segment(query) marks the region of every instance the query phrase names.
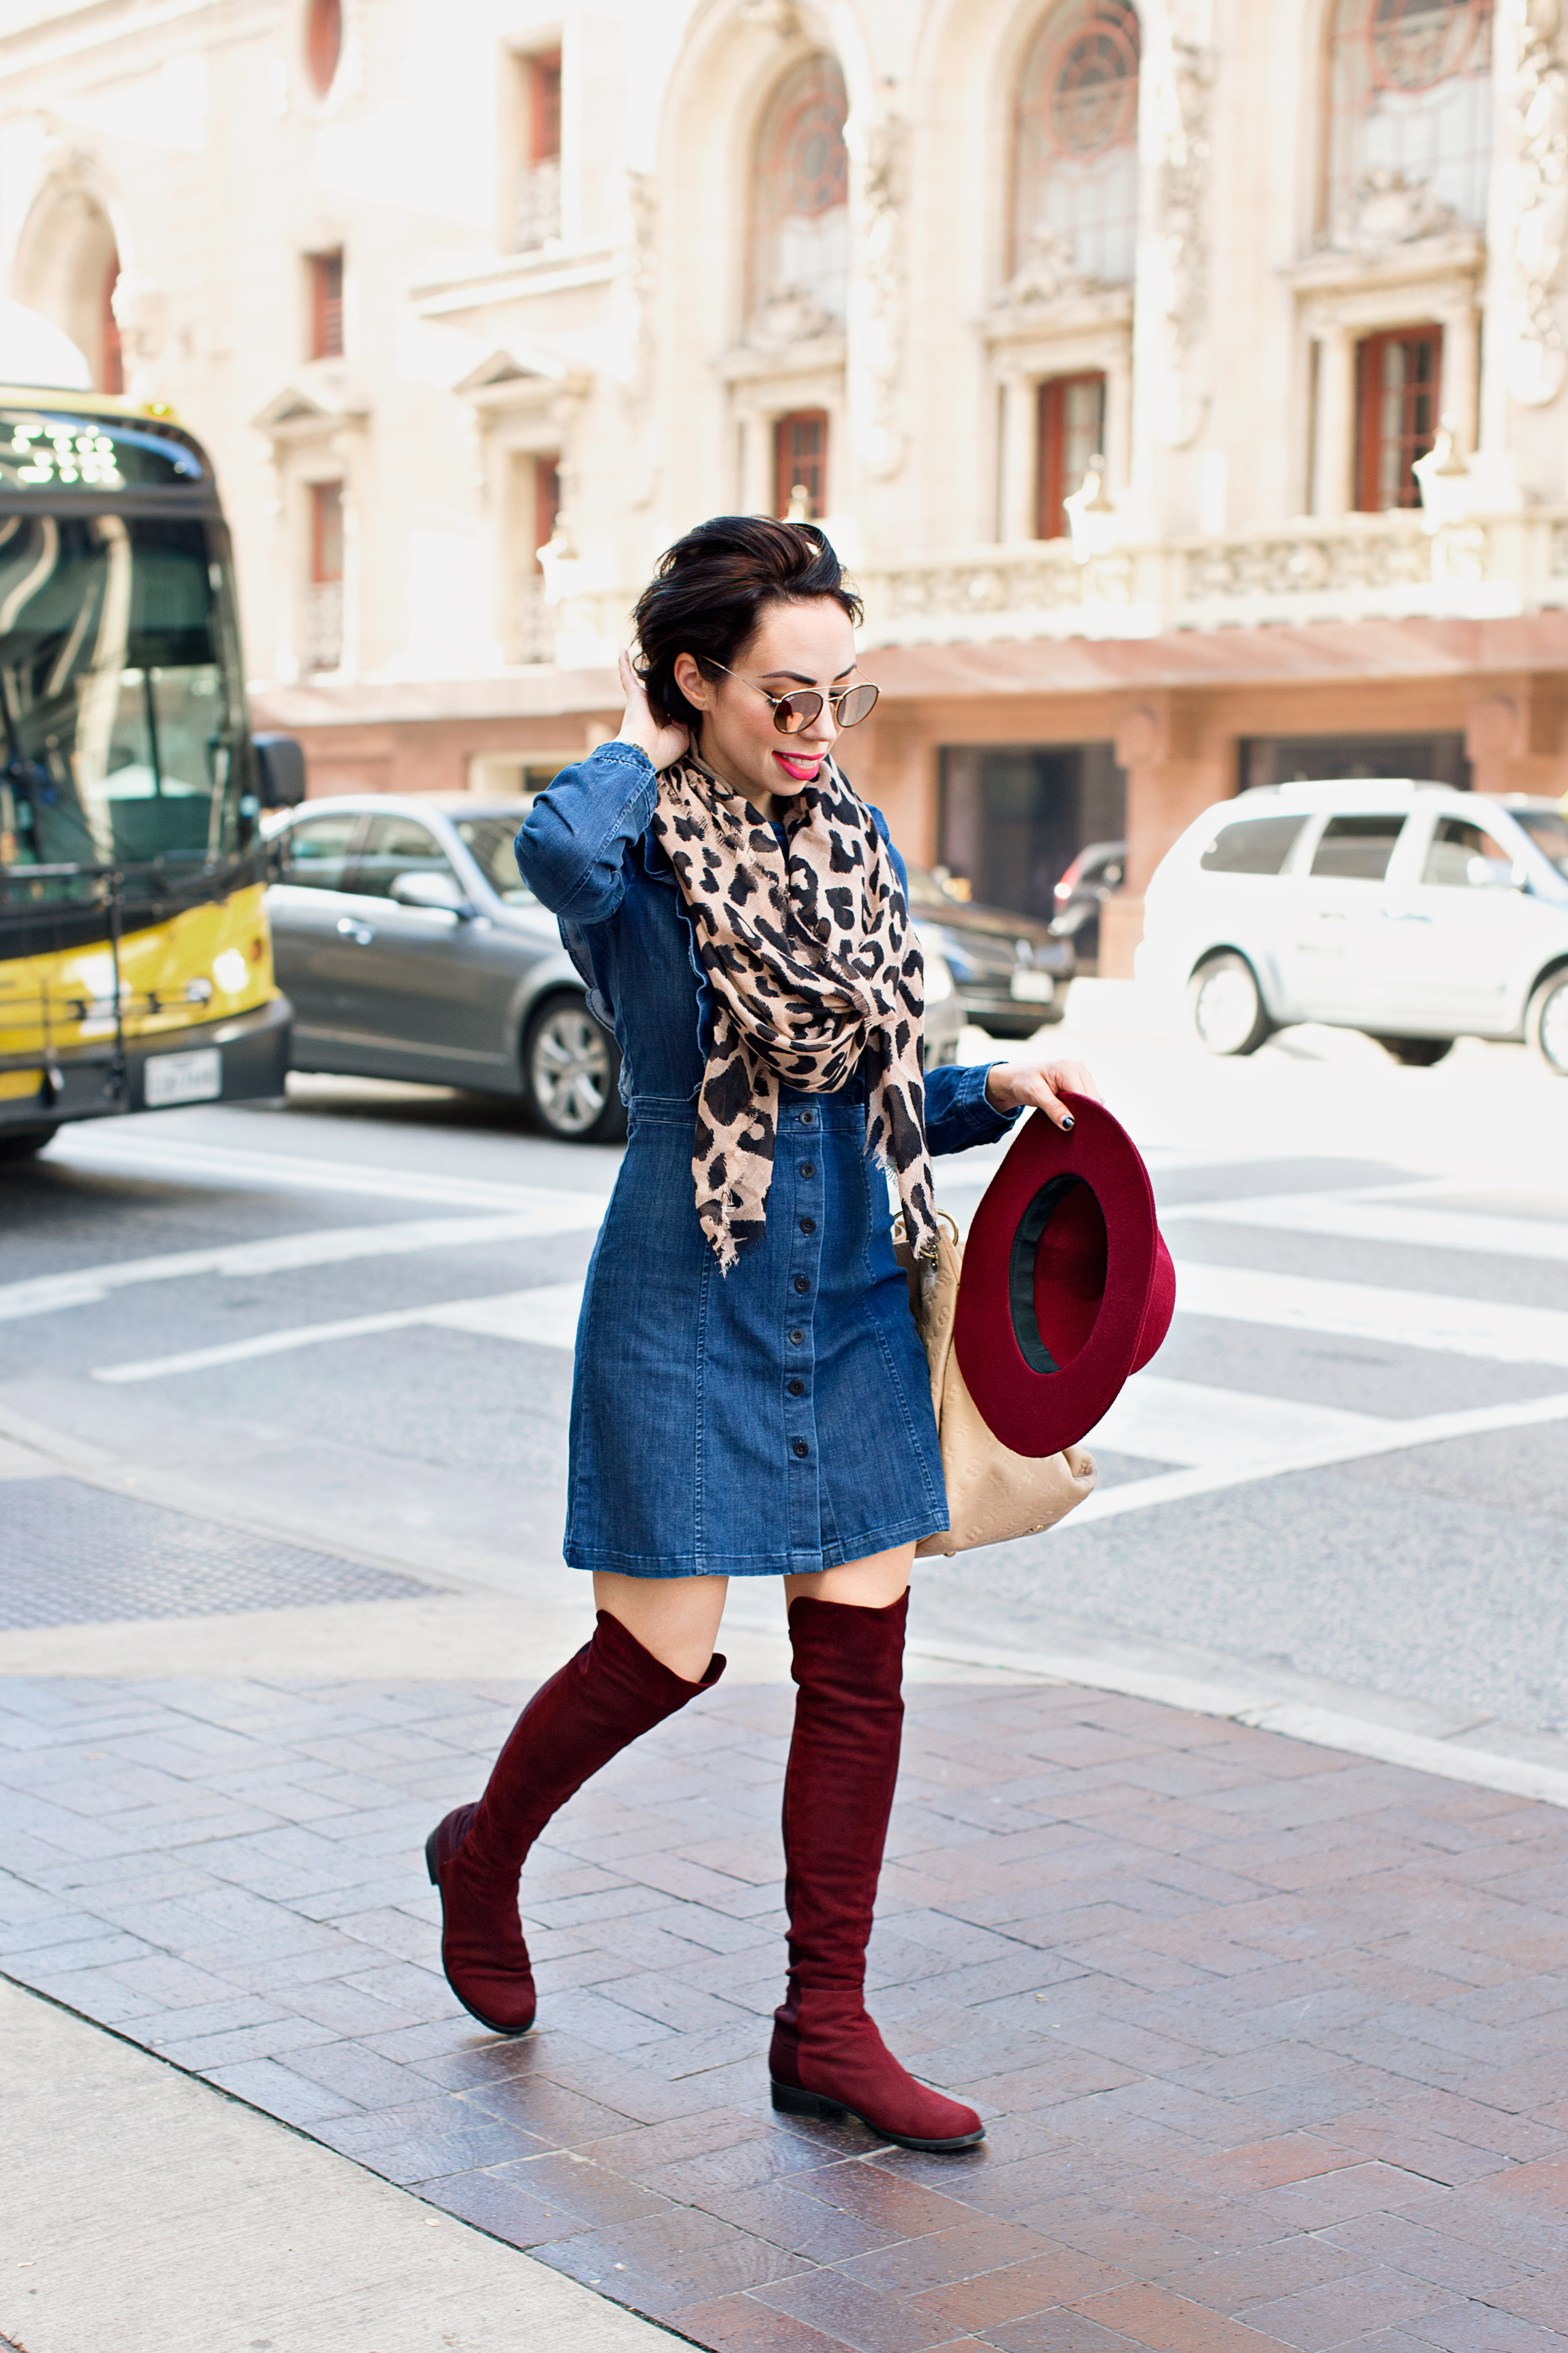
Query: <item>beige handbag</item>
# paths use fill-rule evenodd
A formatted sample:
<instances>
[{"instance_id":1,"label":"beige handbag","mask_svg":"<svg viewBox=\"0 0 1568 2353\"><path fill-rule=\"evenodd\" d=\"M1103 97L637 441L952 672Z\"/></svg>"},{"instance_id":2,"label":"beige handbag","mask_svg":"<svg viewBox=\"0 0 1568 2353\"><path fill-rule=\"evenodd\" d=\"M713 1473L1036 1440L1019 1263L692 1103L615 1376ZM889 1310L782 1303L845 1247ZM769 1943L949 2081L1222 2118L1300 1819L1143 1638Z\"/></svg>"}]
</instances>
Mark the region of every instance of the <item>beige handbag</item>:
<instances>
[{"instance_id":1,"label":"beige handbag","mask_svg":"<svg viewBox=\"0 0 1568 2353\"><path fill-rule=\"evenodd\" d=\"M944 1212L937 1261L914 1261L901 1218L893 1227L894 1248L909 1280L912 1311L927 1355L949 1506L950 1530L927 1536L915 1547L919 1556L942 1556L1042 1532L1057 1523L1092 1493L1099 1477L1093 1459L1079 1446L1037 1459L1011 1452L992 1432L972 1400L952 1344L962 1264L962 1245L955 1224Z\"/></svg>"}]
</instances>

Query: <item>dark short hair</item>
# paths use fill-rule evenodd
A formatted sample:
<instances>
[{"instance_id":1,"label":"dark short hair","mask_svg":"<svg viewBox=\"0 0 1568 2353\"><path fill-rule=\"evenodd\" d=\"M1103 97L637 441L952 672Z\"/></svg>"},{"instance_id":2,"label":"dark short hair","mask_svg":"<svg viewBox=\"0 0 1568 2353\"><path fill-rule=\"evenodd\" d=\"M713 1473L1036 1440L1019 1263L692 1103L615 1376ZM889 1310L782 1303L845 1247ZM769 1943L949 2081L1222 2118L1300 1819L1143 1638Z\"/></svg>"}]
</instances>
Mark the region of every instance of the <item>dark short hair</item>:
<instances>
[{"instance_id":1,"label":"dark short hair","mask_svg":"<svg viewBox=\"0 0 1568 2353\"><path fill-rule=\"evenodd\" d=\"M753 515L727 515L697 525L666 551L635 609L638 669L655 717L662 723L699 724L701 717L675 683L674 666L681 652L689 653L705 677L715 677L721 665L729 667L753 635L765 607L774 602L796 603L826 596L836 600L855 625L863 617L860 598L847 586L837 555L820 527L808 522L787 522Z\"/></svg>"}]
</instances>

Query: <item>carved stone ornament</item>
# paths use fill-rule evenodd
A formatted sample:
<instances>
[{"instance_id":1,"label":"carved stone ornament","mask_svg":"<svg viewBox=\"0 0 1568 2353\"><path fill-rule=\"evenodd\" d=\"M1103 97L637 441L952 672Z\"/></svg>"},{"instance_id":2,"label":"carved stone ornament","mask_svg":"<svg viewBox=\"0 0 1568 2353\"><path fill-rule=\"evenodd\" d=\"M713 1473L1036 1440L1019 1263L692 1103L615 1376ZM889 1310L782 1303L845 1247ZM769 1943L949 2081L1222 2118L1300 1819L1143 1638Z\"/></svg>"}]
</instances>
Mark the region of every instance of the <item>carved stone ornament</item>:
<instances>
[{"instance_id":1,"label":"carved stone ornament","mask_svg":"<svg viewBox=\"0 0 1568 2353\"><path fill-rule=\"evenodd\" d=\"M1101 282L1085 276L1079 269L1073 242L1047 225L1040 225L1024 240L1018 267L1002 292L998 307L1022 311L1050 306L1066 300L1102 290Z\"/></svg>"},{"instance_id":2,"label":"carved stone ornament","mask_svg":"<svg viewBox=\"0 0 1568 2353\"><path fill-rule=\"evenodd\" d=\"M1568 75L1563 65L1563 0L1506 0L1505 25L1512 58L1509 116L1515 128L1515 205L1509 242L1508 269L1514 332L1509 364L1510 389L1515 398L1528 406L1546 406L1560 395L1568 374L1560 302L1568 227Z\"/></svg>"},{"instance_id":3,"label":"carved stone ornament","mask_svg":"<svg viewBox=\"0 0 1568 2353\"><path fill-rule=\"evenodd\" d=\"M908 451L899 417L907 311L903 192L908 127L899 115L883 115L866 129L859 158L859 265L855 337L853 398L861 455L874 476L887 480L900 472Z\"/></svg>"},{"instance_id":4,"label":"carved stone ornament","mask_svg":"<svg viewBox=\"0 0 1568 2353\"><path fill-rule=\"evenodd\" d=\"M1450 233L1463 226L1455 211L1439 199L1434 187L1389 166L1377 166L1368 172L1354 186L1340 214L1320 240L1320 246L1372 259L1394 248Z\"/></svg>"},{"instance_id":5,"label":"carved stone ornament","mask_svg":"<svg viewBox=\"0 0 1568 2353\"><path fill-rule=\"evenodd\" d=\"M1187 447L1201 430L1208 408L1208 392L1202 379L1202 352L1207 322L1209 266L1207 214L1210 174L1209 117L1214 77L1213 53L1182 36L1173 35L1155 72L1154 91L1158 142L1159 223L1151 290L1159 322L1163 384L1157 407L1159 438L1170 447Z\"/></svg>"},{"instance_id":6,"label":"carved stone ornament","mask_svg":"<svg viewBox=\"0 0 1568 2353\"><path fill-rule=\"evenodd\" d=\"M745 349L766 353L784 353L798 345L839 334L839 322L809 294L796 287L772 290L759 300L742 342Z\"/></svg>"}]
</instances>

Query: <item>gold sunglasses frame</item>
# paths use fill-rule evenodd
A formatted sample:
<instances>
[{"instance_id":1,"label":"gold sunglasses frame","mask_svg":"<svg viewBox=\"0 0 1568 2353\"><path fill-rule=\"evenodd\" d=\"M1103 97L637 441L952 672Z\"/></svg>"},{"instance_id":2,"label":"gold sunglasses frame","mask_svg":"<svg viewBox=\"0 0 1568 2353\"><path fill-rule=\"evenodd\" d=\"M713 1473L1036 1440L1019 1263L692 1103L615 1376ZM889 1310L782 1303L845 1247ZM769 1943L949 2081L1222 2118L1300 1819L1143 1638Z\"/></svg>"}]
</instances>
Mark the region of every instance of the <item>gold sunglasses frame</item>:
<instances>
[{"instance_id":1,"label":"gold sunglasses frame","mask_svg":"<svg viewBox=\"0 0 1568 2353\"><path fill-rule=\"evenodd\" d=\"M874 682L863 681L826 696L814 689L795 690L777 697L761 685L715 661L714 667L761 694L773 705L773 722L776 732L788 736L803 732L826 705L832 707L835 725L842 731L864 723L879 700L879 689ZM854 719L845 720L840 716L840 706L849 696L869 691L871 702ZM791 727L782 713L808 702L815 707L801 712L797 725Z\"/></svg>"}]
</instances>

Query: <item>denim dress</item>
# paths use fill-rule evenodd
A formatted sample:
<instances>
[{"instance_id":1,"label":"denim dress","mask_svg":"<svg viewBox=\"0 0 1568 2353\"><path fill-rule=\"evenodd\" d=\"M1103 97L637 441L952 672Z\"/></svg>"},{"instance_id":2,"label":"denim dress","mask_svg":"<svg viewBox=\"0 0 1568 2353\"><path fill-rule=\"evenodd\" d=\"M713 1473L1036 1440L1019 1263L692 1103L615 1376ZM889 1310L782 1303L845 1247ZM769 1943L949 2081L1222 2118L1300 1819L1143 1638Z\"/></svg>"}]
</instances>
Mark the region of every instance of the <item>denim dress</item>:
<instances>
[{"instance_id":1,"label":"denim dress","mask_svg":"<svg viewBox=\"0 0 1568 2353\"><path fill-rule=\"evenodd\" d=\"M614 741L561 774L534 804L515 844L520 870L538 898L554 912L594 1009L620 1044L629 1141L590 1265L576 1337L565 1557L572 1567L649 1577L814 1573L945 1529L947 1506L927 1367L892 1244L888 1178L867 1156L864 1080L828 1094L783 1090L765 1231L724 1275L697 1219L691 1160L710 1015L710 992L676 878L651 828L656 772L638 748ZM926 1073L928 1142L934 1155L996 1140L1013 1122L984 1101L984 1068L936 1067Z\"/></svg>"}]
</instances>

